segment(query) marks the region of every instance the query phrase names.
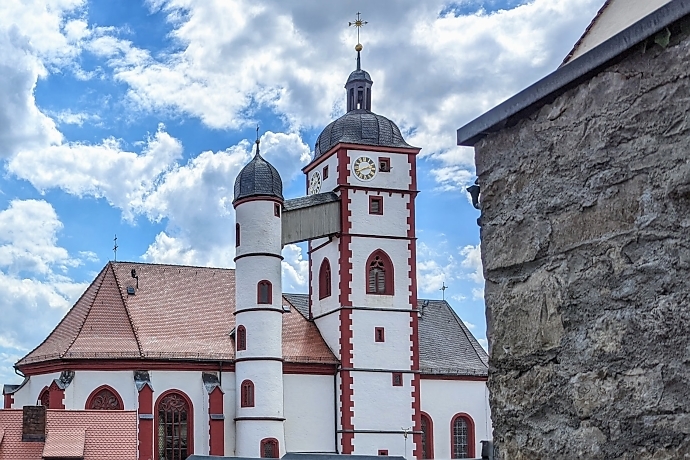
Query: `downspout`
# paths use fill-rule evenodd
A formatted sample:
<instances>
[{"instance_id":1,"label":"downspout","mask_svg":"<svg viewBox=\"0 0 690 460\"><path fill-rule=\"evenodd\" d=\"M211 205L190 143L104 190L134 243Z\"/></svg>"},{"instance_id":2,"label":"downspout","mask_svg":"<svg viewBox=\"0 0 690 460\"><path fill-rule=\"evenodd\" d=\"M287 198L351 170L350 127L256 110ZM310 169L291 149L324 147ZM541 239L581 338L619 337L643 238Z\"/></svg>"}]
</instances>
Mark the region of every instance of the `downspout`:
<instances>
[{"instance_id":1,"label":"downspout","mask_svg":"<svg viewBox=\"0 0 690 460\"><path fill-rule=\"evenodd\" d=\"M14 370L15 374L23 378L24 379L26 379L26 376L15 366L14 365Z\"/></svg>"},{"instance_id":2,"label":"downspout","mask_svg":"<svg viewBox=\"0 0 690 460\"><path fill-rule=\"evenodd\" d=\"M339 364L336 369L336 373L334 375L334 432L335 454L337 455L339 454L338 439L338 404L337 381L338 371L341 367Z\"/></svg>"}]
</instances>

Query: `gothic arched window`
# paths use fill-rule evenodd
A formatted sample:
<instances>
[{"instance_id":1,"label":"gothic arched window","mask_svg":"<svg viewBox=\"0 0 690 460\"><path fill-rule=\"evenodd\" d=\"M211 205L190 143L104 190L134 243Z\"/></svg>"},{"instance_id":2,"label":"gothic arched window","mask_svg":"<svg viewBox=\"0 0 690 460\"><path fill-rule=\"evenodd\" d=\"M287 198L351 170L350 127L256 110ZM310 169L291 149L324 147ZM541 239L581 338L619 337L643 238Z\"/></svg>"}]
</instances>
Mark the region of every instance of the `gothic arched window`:
<instances>
[{"instance_id":1,"label":"gothic arched window","mask_svg":"<svg viewBox=\"0 0 690 460\"><path fill-rule=\"evenodd\" d=\"M162 394L156 405L157 431L157 460L178 460L185 459L193 453L193 443L192 404L182 392L170 391Z\"/></svg>"},{"instance_id":2,"label":"gothic arched window","mask_svg":"<svg viewBox=\"0 0 690 460\"><path fill-rule=\"evenodd\" d=\"M279 445L277 439L273 438L266 438L261 441L261 458L279 458Z\"/></svg>"},{"instance_id":3,"label":"gothic arched window","mask_svg":"<svg viewBox=\"0 0 690 460\"><path fill-rule=\"evenodd\" d=\"M451 453L453 459L470 458L474 458L474 425L470 416L466 414L458 414L452 419L451 430Z\"/></svg>"},{"instance_id":4,"label":"gothic arched window","mask_svg":"<svg viewBox=\"0 0 690 460\"><path fill-rule=\"evenodd\" d=\"M367 283L366 290L367 294L389 295L393 295L394 291L393 286L393 266L387 254L381 250L375 250L369 257L367 261Z\"/></svg>"},{"instance_id":5,"label":"gothic arched window","mask_svg":"<svg viewBox=\"0 0 690 460\"><path fill-rule=\"evenodd\" d=\"M254 407L254 383L250 380L244 380L241 385L241 407Z\"/></svg>"},{"instance_id":6,"label":"gothic arched window","mask_svg":"<svg viewBox=\"0 0 690 460\"><path fill-rule=\"evenodd\" d=\"M237 341L237 351L241 351L246 350L246 330L244 326L240 325L237 329L237 335L236 333Z\"/></svg>"},{"instance_id":7,"label":"gothic arched window","mask_svg":"<svg viewBox=\"0 0 690 460\"><path fill-rule=\"evenodd\" d=\"M272 285L268 280L263 280L258 283L257 288L257 304L272 304Z\"/></svg>"},{"instance_id":8,"label":"gothic arched window","mask_svg":"<svg viewBox=\"0 0 690 460\"><path fill-rule=\"evenodd\" d=\"M422 459L434 459L433 448L433 423L430 417L425 413L421 413L422 449Z\"/></svg>"},{"instance_id":9,"label":"gothic arched window","mask_svg":"<svg viewBox=\"0 0 690 460\"><path fill-rule=\"evenodd\" d=\"M90 410L124 410L124 405L120 396L115 390L108 386L104 385L94 390L88 398L86 404L85 409Z\"/></svg>"},{"instance_id":10,"label":"gothic arched window","mask_svg":"<svg viewBox=\"0 0 690 460\"><path fill-rule=\"evenodd\" d=\"M331 296L331 270L329 260L326 258L324 258L321 264L319 272L319 300Z\"/></svg>"},{"instance_id":11,"label":"gothic arched window","mask_svg":"<svg viewBox=\"0 0 690 460\"><path fill-rule=\"evenodd\" d=\"M48 408L50 407L50 393L48 387L45 387L41 392L38 399L37 404L45 407Z\"/></svg>"}]
</instances>

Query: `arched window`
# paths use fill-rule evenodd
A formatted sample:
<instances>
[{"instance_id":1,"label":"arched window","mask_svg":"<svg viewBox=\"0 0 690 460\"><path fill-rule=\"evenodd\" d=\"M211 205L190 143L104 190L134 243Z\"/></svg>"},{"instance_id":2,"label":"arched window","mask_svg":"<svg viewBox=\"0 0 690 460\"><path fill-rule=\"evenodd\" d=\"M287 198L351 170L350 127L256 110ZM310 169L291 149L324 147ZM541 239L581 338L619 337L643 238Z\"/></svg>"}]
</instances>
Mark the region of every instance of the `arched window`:
<instances>
[{"instance_id":1,"label":"arched window","mask_svg":"<svg viewBox=\"0 0 690 460\"><path fill-rule=\"evenodd\" d=\"M422 459L434 459L433 446L433 423L430 417L425 413L421 413L422 449Z\"/></svg>"},{"instance_id":2,"label":"arched window","mask_svg":"<svg viewBox=\"0 0 690 460\"><path fill-rule=\"evenodd\" d=\"M319 272L319 300L331 296L331 270L329 260L326 258L324 258L321 264Z\"/></svg>"},{"instance_id":3,"label":"arched window","mask_svg":"<svg viewBox=\"0 0 690 460\"><path fill-rule=\"evenodd\" d=\"M92 392L88 399L87 398L85 409L90 410L124 410L124 405L120 396L114 389L106 385L103 385Z\"/></svg>"},{"instance_id":4,"label":"arched window","mask_svg":"<svg viewBox=\"0 0 690 460\"><path fill-rule=\"evenodd\" d=\"M244 380L241 385L241 407L254 407L254 383L250 380Z\"/></svg>"},{"instance_id":5,"label":"arched window","mask_svg":"<svg viewBox=\"0 0 690 460\"><path fill-rule=\"evenodd\" d=\"M38 399L37 404L45 407L48 408L50 407L50 393L48 387L45 387L41 392Z\"/></svg>"},{"instance_id":6,"label":"arched window","mask_svg":"<svg viewBox=\"0 0 690 460\"><path fill-rule=\"evenodd\" d=\"M257 291L257 304L271 304L272 296L272 286L270 282L266 280L258 282Z\"/></svg>"},{"instance_id":7,"label":"arched window","mask_svg":"<svg viewBox=\"0 0 690 460\"><path fill-rule=\"evenodd\" d=\"M185 459L193 453L193 411L191 402L182 392L172 391L167 391L160 396L156 405L157 431L157 460L178 460Z\"/></svg>"},{"instance_id":8,"label":"arched window","mask_svg":"<svg viewBox=\"0 0 690 460\"><path fill-rule=\"evenodd\" d=\"M367 261L367 283L366 290L367 294L388 295L393 295L394 291L393 286L393 266L387 254L381 250L375 250L369 257Z\"/></svg>"},{"instance_id":9,"label":"arched window","mask_svg":"<svg viewBox=\"0 0 690 460\"><path fill-rule=\"evenodd\" d=\"M451 454L453 459L466 458L474 458L475 453L474 442L474 424L471 417L466 414L458 414L452 419L451 430Z\"/></svg>"},{"instance_id":10,"label":"arched window","mask_svg":"<svg viewBox=\"0 0 690 460\"><path fill-rule=\"evenodd\" d=\"M236 241L236 247L239 247L240 245L240 224L238 223L236 223L236 232L235 237Z\"/></svg>"},{"instance_id":11,"label":"arched window","mask_svg":"<svg viewBox=\"0 0 690 460\"><path fill-rule=\"evenodd\" d=\"M273 438L266 438L261 441L261 458L279 458L279 445L277 439Z\"/></svg>"},{"instance_id":12,"label":"arched window","mask_svg":"<svg viewBox=\"0 0 690 460\"><path fill-rule=\"evenodd\" d=\"M240 325L237 329L237 335L236 333L237 341L237 351L241 351L246 350L246 330L244 326Z\"/></svg>"}]
</instances>

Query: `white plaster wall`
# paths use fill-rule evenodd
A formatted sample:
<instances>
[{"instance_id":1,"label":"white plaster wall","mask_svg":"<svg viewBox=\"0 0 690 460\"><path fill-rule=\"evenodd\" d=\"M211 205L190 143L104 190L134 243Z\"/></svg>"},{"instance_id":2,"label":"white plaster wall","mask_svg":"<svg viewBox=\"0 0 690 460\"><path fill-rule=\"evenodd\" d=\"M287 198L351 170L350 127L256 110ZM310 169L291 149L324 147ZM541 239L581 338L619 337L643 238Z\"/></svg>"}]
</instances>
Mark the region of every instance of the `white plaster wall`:
<instances>
[{"instance_id":1,"label":"white plaster wall","mask_svg":"<svg viewBox=\"0 0 690 460\"><path fill-rule=\"evenodd\" d=\"M60 372L40 375L35 375L30 377L26 385L14 393L14 398L13 408L21 408L26 405L36 405L39 396L41 392L45 387L49 387L53 380L60 377Z\"/></svg>"},{"instance_id":2,"label":"white plaster wall","mask_svg":"<svg viewBox=\"0 0 690 460\"><path fill-rule=\"evenodd\" d=\"M335 415L334 376L322 375L298 375L284 374L285 434L286 450L290 452L335 452Z\"/></svg>"},{"instance_id":3,"label":"white plaster wall","mask_svg":"<svg viewBox=\"0 0 690 460\"><path fill-rule=\"evenodd\" d=\"M236 316L236 326L244 325L246 330L246 350L242 351L237 351L237 358L256 357L269 357L282 358L282 312L278 311L274 312L270 311L248 311L244 312L239 312Z\"/></svg>"},{"instance_id":4,"label":"white plaster wall","mask_svg":"<svg viewBox=\"0 0 690 460\"><path fill-rule=\"evenodd\" d=\"M434 453L436 459L451 458L451 423L454 416L459 413L465 413L470 415L474 421L475 427L475 455L480 454L481 450L480 440L492 440L492 428L488 400L488 390L485 382L477 381L445 380L439 380L421 379L421 410L429 415L433 424Z\"/></svg>"},{"instance_id":5,"label":"white plaster wall","mask_svg":"<svg viewBox=\"0 0 690 460\"><path fill-rule=\"evenodd\" d=\"M339 312L335 312L328 315L315 319L314 322L325 341L335 356L340 360L340 317Z\"/></svg>"},{"instance_id":6,"label":"white plaster wall","mask_svg":"<svg viewBox=\"0 0 690 460\"><path fill-rule=\"evenodd\" d=\"M407 208L408 203L411 198L411 194L406 194L382 192L376 192L360 190L352 190L349 195L351 199L350 208L352 212L351 222L352 224L351 233L358 234L367 234L406 237L409 225L407 220L410 212ZM383 197L383 215L369 214L369 204L370 196L379 196Z\"/></svg>"},{"instance_id":7,"label":"white plaster wall","mask_svg":"<svg viewBox=\"0 0 690 460\"><path fill-rule=\"evenodd\" d=\"M150 371L149 373L154 391L153 398L155 414L157 400L164 391L171 390L177 390L183 392L191 400L193 407L194 453L202 455L208 455L209 451L209 427L208 398L205 390L203 384L201 372L195 371ZM155 434L153 442L157 442Z\"/></svg>"},{"instance_id":8,"label":"white plaster wall","mask_svg":"<svg viewBox=\"0 0 690 460\"><path fill-rule=\"evenodd\" d=\"M409 275L409 263L410 253L407 240L396 240L377 238L354 238L351 245L352 253L352 293L351 297L353 305L386 308L399 308L412 309L409 301L411 281ZM365 294L367 271L366 262L371 253L380 248L388 254L394 267L394 296Z\"/></svg>"},{"instance_id":9,"label":"white plaster wall","mask_svg":"<svg viewBox=\"0 0 690 460\"><path fill-rule=\"evenodd\" d=\"M358 150L349 150L348 153L350 161L349 168L359 156L366 156L373 159L377 165L377 173L373 179L369 181L360 181L352 172L348 177L348 183L352 185L381 188L402 189L409 189L411 184L410 167L407 154L383 152L385 151L378 152ZM378 171L378 161L379 157L383 157L390 158L391 172L382 172Z\"/></svg>"},{"instance_id":10,"label":"white plaster wall","mask_svg":"<svg viewBox=\"0 0 690 460\"><path fill-rule=\"evenodd\" d=\"M118 392L123 401L125 410L137 410L138 406L138 395L135 384L132 371L76 371L74 379L65 391L65 405L66 409L82 410L85 409L86 402L91 393L97 388L103 385L108 385Z\"/></svg>"},{"instance_id":11,"label":"white plaster wall","mask_svg":"<svg viewBox=\"0 0 690 460\"><path fill-rule=\"evenodd\" d=\"M281 217L274 217L274 209L275 201L254 200L243 203L237 206L235 210L236 214L236 222L240 224L240 246L236 248L236 256L254 252L267 252L280 255L282 246L281 237L282 228Z\"/></svg>"},{"instance_id":12,"label":"white plaster wall","mask_svg":"<svg viewBox=\"0 0 690 460\"><path fill-rule=\"evenodd\" d=\"M271 306L275 308L282 309L281 261L277 258L269 256L249 256L237 260L235 273L236 281L236 308L238 311L242 309ZM258 281L267 280L271 282L272 286L272 304L268 305L258 305L257 300L257 293Z\"/></svg>"},{"instance_id":13,"label":"white plaster wall","mask_svg":"<svg viewBox=\"0 0 690 460\"><path fill-rule=\"evenodd\" d=\"M338 246L339 242L339 238L334 238L332 242L317 250L310 254L312 261L312 272L311 276L312 290L312 315L318 316L326 312L334 310L340 306L339 299L339 282L340 276L339 251ZM331 295L323 299L319 300L319 272L323 258L328 258L331 269Z\"/></svg>"},{"instance_id":14,"label":"white plaster wall","mask_svg":"<svg viewBox=\"0 0 690 460\"><path fill-rule=\"evenodd\" d=\"M316 167L308 173L305 191L305 194L308 190L308 184L315 172L318 172L322 180L322 184L319 193L331 191L337 186L337 178L338 174L337 167L337 156L335 153L330 155L327 159L323 161ZM328 165L328 179L323 179L323 170L326 165Z\"/></svg>"},{"instance_id":15,"label":"white plaster wall","mask_svg":"<svg viewBox=\"0 0 690 460\"><path fill-rule=\"evenodd\" d=\"M224 372L221 374L220 385L224 393L223 398L223 410L225 418L224 423L224 447L226 456L234 456L236 444L235 430L236 430L234 418L236 417L236 378L234 372Z\"/></svg>"},{"instance_id":16,"label":"white plaster wall","mask_svg":"<svg viewBox=\"0 0 690 460\"><path fill-rule=\"evenodd\" d=\"M236 409L237 417L283 417L283 385L282 362L278 361L242 361L236 363L235 371L236 375ZM255 407L240 407L240 397L241 383L247 379L251 380L254 384L255 392Z\"/></svg>"},{"instance_id":17,"label":"white plaster wall","mask_svg":"<svg viewBox=\"0 0 690 460\"><path fill-rule=\"evenodd\" d=\"M410 349L412 344L410 338L412 331L410 324L410 312L397 312L354 310L352 314L353 348L353 366L357 368L407 370L411 368L412 357ZM384 327L384 342L375 342L375 327Z\"/></svg>"},{"instance_id":18,"label":"white plaster wall","mask_svg":"<svg viewBox=\"0 0 690 460\"><path fill-rule=\"evenodd\" d=\"M392 374L387 372L364 372L352 371L354 395L354 415L353 419L356 429L377 430L397 430L411 426L413 422L412 401L411 397L413 373L403 374L403 386L392 387Z\"/></svg>"},{"instance_id":19,"label":"white plaster wall","mask_svg":"<svg viewBox=\"0 0 690 460\"><path fill-rule=\"evenodd\" d=\"M236 422L237 430L237 444L236 453L237 457L257 458L261 457L260 451L261 441L266 438L276 438L279 442L280 458L285 454L285 442L283 433L284 429L282 421L266 421L244 420Z\"/></svg>"},{"instance_id":20,"label":"white plaster wall","mask_svg":"<svg viewBox=\"0 0 690 460\"><path fill-rule=\"evenodd\" d=\"M387 449L389 456L401 456L407 459L414 459L413 453L414 449L413 436L408 434L407 443L399 425L396 429L401 431L401 433L387 434L371 434L359 433L355 435L354 450L353 455L368 455L377 456L380 449ZM404 428L409 428L409 425Z\"/></svg>"},{"instance_id":21,"label":"white plaster wall","mask_svg":"<svg viewBox=\"0 0 690 460\"><path fill-rule=\"evenodd\" d=\"M601 15L584 38L578 48L569 62L589 51L602 43L645 17L671 1L672 0L612 0L608 7Z\"/></svg>"}]
</instances>

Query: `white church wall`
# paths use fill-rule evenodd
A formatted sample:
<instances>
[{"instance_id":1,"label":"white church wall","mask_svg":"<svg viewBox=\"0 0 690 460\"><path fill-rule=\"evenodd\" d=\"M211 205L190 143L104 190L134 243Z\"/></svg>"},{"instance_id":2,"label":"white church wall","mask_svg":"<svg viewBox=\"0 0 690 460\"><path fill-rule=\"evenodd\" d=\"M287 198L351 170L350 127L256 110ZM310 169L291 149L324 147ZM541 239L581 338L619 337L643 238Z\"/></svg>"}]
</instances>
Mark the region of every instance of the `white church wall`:
<instances>
[{"instance_id":1,"label":"white church wall","mask_svg":"<svg viewBox=\"0 0 690 460\"><path fill-rule=\"evenodd\" d=\"M340 357L340 316L338 312L334 312L330 314L315 319L315 323L321 334L324 340L336 357Z\"/></svg>"},{"instance_id":2,"label":"white church wall","mask_svg":"<svg viewBox=\"0 0 690 460\"><path fill-rule=\"evenodd\" d=\"M359 156L366 156L374 160L378 168L379 158L390 158L390 172L377 172L376 176L370 182L363 182L359 180L351 173L348 177L348 183L352 185L365 186L371 186L379 188L408 189L411 183L410 172L410 166L407 154L379 152L366 151L360 150L348 150L350 162L349 168Z\"/></svg>"},{"instance_id":3,"label":"white church wall","mask_svg":"<svg viewBox=\"0 0 690 460\"><path fill-rule=\"evenodd\" d=\"M220 380L221 388L224 393L223 399L224 427L224 447L226 456L231 456L235 455L235 448L236 444L235 429L236 405L236 378L234 372L222 372Z\"/></svg>"},{"instance_id":4,"label":"white church wall","mask_svg":"<svg viewBox=\"0 0 690 460\"><path fill-rule=\"evenodd\" d=\"M392 386L392 374L388 372L364 372L352 371L355 402L353 422L356 429L377 430L388 430L406 428L412 423L413 414L411 404L412 380L412 373L403 374L403 386ZM400 425L406 423L409 425Z\"/></svg>"},{"instance_id":5,"label":"white church wall","mask_svg":"<svg viewBox=\"0 0 690 460\"><path fill-rule=\"evenodd\" d=\"M312 287L312 313L315 317L339 307L339 281L340 277L338 255L338 238L331 243L326 245L316 251L311 253L312 261L312 275L311 279ZM328 258L331 269L331 295L323 299L319 299L319 271L324 258Z\"/></svg>"},{"instance_id":6,"label":"white church wall","mask_svg":"<svg viewBox=\"0 0 690 460\"><path fill-rule=\"evenodd\" d=\"M177 390L183 392L192 402L193 410L194 453L202 455L208 455L209 451L209 427L208 398L204 389L201 372L195 371L150 371L149 373L154 392L153 396L154 408L154 414L156 409L155 404L163 392L170 390Z\"/></svg>"},{"instance_id":7,"label":"white church wall","mask_svg":"<svg viewBox=\"0 0 690 460\"><path fill-rule=\"evenodd\" d=\"M282 325L282 313L278 312L256 311L248 311L236 314L236 322L237 326L244 325L246 332L246 350L241 350L237 351L237 358L241 358L258 356L282 358L282 345L280 340L275 337L281 337Z\"/></svg>"},{"instance_id":8,"label":"white church wall","mask_svg":"<svg viewBox=\"0 0 690 460\"><path fill-rule=\"evenodd\" d=\"M399 433L383 434L367 434L361 433L356 435L353 455L377 455L380 450L387 450L389 456L401 456L407 459L414 459L413 452L414 447L412 435L409 433L406 441L403 432Z\"/></svg>"},{"instance_id":9,"label":"white church wall","mask_svg":"<svg viewBox=\"0 0 690 460\"><path fill-rule=\"evenodd\" d=\"M236 263L235 277L237 289L236 294L237 310L248 308L257 308L258 304L257 292L258 282L262 280L268 280L272 285L272 306L282 310L281 275L281 265L279 260L273 257L267 256L253 256L239 259Z\"/></svg>"},{"instance_id":10,"label":"white church wall","mask_svg":"<svg viewBox=\"0 0 690 460\"><path fill-rule=\"evenodd\" d=\"M492 440L492 428L488 400L488 390L485 381L441 380L421 379L421 410L429 415L432 420L435 458L451 458L451 423L454 416L459 413L469 414L473 418L475 429L475 454L479 455L481 447L480 440Z\"/></svg>"},{"instance_id":11,"label":"white church wall","mask_svg":"<svg viewBox=\"0 0 690 460\"><path fill-rule=\"evenodd\" d=\"M412 331L410 324L410 314L406 312L395 312L355 310L352 313L353 349L353 364L355 368L361 367L379 369L394 369L399 370L410 369L411 362L410 339ZM384 342L375 342L375 327L384 327Z\"/></svg>"},{"instance_id":12,"label":"white church wall","mask_svg":"<svg viewBox=\"0 0 690 460\"><path fill-rule=\"evenodd\" d=\"M283 417L282 402L283 404L282 369L282 362L278 361L270 361L245 361L237 362L235 366L236 380L239 386L245 380L250 379L255 387L254 399L255 407L239 407L239 402L236 401L237 417L249 417L253 416L270 417Z\"/></svg>"},{"instance_id":13,"label":"white church wall","mask_svg":"<svg viewBox=\"0 0 690 460\"><path fill-rule=\"evenodd\" d=\"M50 386L53 380L60 377L60 372L56 373L53 373L41 375L35 375L30 377L28 382L20 389L14 393L13 399L14 401L13 408L20 408L25 405L36 405L41 392L46 387Z\"/></svg>"},{"instance_id":14,"label":"white church wall","mask_svg":"<svg viewBox=\"0 0 690 460\"><path fill-rule=\"evenodd\" d=\"M286 374L284 378L285 439L287 452L335 452L335 415L334 376L322 375L308 375Z\"/></svg>"},{"instance_id":15,"label":"white church wall","mask_svg":"<svg viewBox=\"0 0 690 460\"><path fill-rule=\"evenodd\" d=\"M409 214L407 207L408 203L411 198L410 194L406 194L357 190L350 191L351 203L350 208L352 212L351 223L351 233L356 234L372 234L390 236L406 237L408 228L407 221ZM383 215L369 214L369 202L371 196L379 196L383 198Z\"/></svg>"},{"instance_id":16,"label":"white church wall","mask_svg":"<svg viewBox=\"0 0 690 460\"><path fill-rule=\"evenodd\" d=\"M237 206L236 211L236 222L240 223L240 246L235 249L238 256L244 254L258 252L279 252L282 245L281 238L282 227L279 217L274 217L274 201L262 201L256 200L243 203Z\"/></svg>"},{"instance_id":17,"label":"white church wall","mask_svg":"<svg viewBox=\"0 0 690 460\"><path fill-rule=\"evenodd\" d=\"M331 154L328 158L322 161L321 163L308 173L307 177L306 190L308 190L308 184L314 174L318 172L321 178L322 182L319 194L320 193L331 191L337 186L337 154ZM324 179L323 171L325 166L328 166L328 177Z\"/></svg>"},{"instance_id":18,"label":"white church wall","mask_svg":"<svg viewBox=\"0 0 690 460\"><path fill-rule=\"evenodd\" d=\"M352 264L353 270L351 298L354 306L365 306L385 308L411 308L409 301L410 291L409 264L410 253L407 240L397 240L377 238L356 238L352 245ZM394 295L368 295L365 291L367 271L366 262L371 253L378 249L385 251L392 261L394 268Z\"/></svg>"},{"instance_id":19,"label":"white church wall","mask_svg":"<svg viewBox=\"0 0 690 460\"><path fill-rule=\"evenodd\" d=\"M78 410L86 408L86 403L89 397L94 390L106 384L117 391L123 402L125 410L136 410L138 407L138 394L134 382L132 371L76 371L75 376L72 382L65 392L65 408Z\"/></svg>"},{"instance_id":20,"label":"white church wall","mask_svg":"<svg viewBox=\"0 0 690 460\"><path fill-rule=\"evenodd\" d=\"M279 458L285 454L285 442L280 441L284 439L284 431L283 422L277 421L241 421L236 424L237 428L237 437L238 443L236 449L237 457L257 458L261 457L260 451L261 441L267 438L273 438L279 440Z\"/></svg>"}]
</instances>

